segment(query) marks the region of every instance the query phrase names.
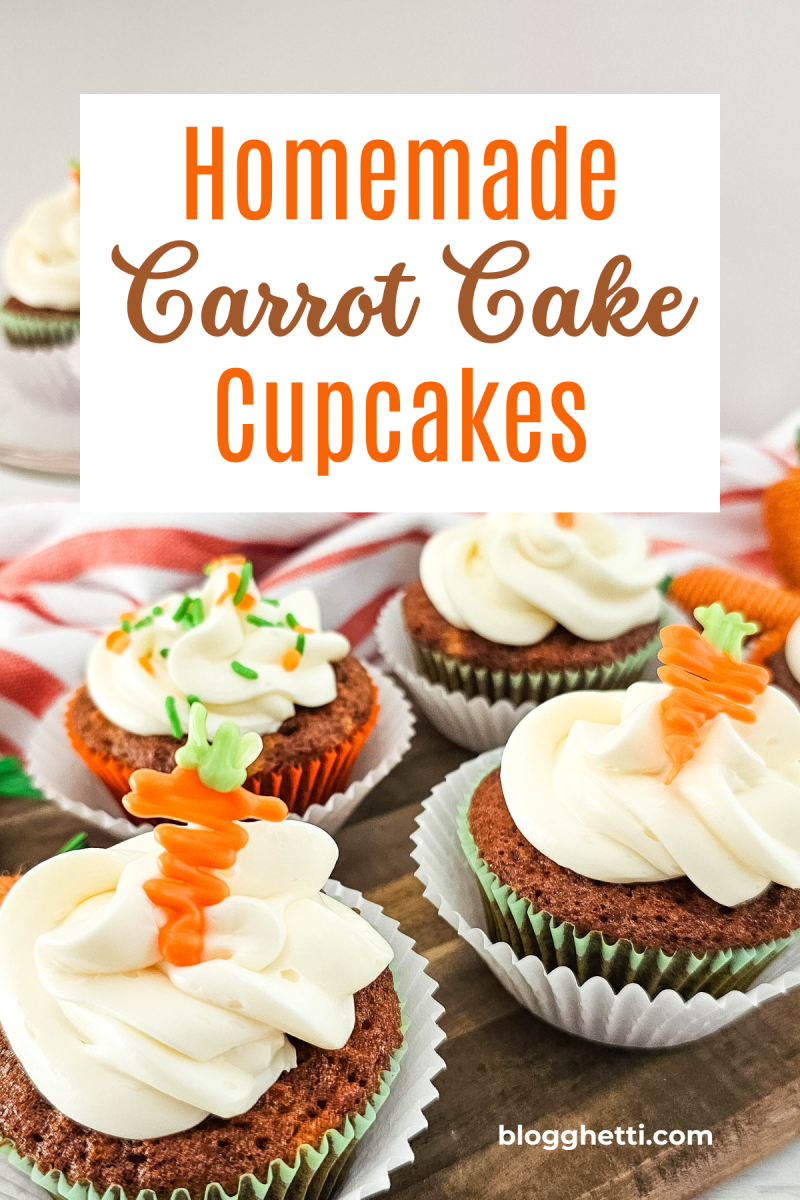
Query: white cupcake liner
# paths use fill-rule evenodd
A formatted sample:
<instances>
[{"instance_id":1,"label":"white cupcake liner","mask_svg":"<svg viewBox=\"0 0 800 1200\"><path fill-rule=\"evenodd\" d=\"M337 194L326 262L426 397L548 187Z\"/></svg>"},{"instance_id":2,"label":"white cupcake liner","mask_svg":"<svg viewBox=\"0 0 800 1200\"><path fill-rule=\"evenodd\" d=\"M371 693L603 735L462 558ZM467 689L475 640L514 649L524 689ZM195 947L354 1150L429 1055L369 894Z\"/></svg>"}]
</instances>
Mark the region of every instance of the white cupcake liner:
<instances>
[{"instance_id":1,"label":"white cupcake liner","mask_svg":"<svg viewBox=\"0 0 800 1200\"><path fill-rule=\"evenodd\" d=\"M439 732L458 745L477 752L504 745L514 728L536 705L531 700L515 707L507 698L491 703L482 696L467 697L463 692L450 692L441 684L434 684L417 670L408 636L402 618L402 592L397 592L382 609L375 630L379 651L387 667L401 679L425 715Z\"/></svg>"},{"instance_id":2,"label":"white cupcake liner","mask_svg":"<svg viewBox=\"0 0 800 1200\"><path fill-rule=\"evenodd\" d=\"M428 1126L423 1110L439 1097L432 1081L446 1065L436 1049L446 1037L437 1022L444 1010L432 995L439 985L426 972L427 960L414 950L414 941L399 930L398 922L384 914L381 907L367 900L358 892L331 880L324 889L327 894L360 911L362 916L388 941L394 952L392 970L396 987L402 998L405 1022L405 1047L398 1073L373 1125L360 1141L351 1168L337 1194L337 1200L364 1200L389 1188L391 1172L413 1161L414 1154L409 1141ZM0 1200L41 1200L49 1194L0 1155Z\"/></svg>"},{"instance_id":3,"label":"white cupcake liner","mask_svg":"<svg viewBox=\"0 0 800 1200\"><path fill-rule=\"evenodd\" d=\"M748 991L732 991L720 999L701 993L684 1002L675 992L663 991L652 1000L638 984L629 984L616 995L605 979L595 977L579 986L573 971L561 966L547 974L540 960L532 955L519 958L507 943L492 943L487 935L478 881L462 849L457 832L457 813L482 777L499 764L502 750L495 749L463 764L436 787L425 803L412 839L417 845L411 856L419 863L416 875L426 887L424 893L444 918L477 952L494 974L521 1005L546 1022L588 1040L625 1047L657 1049L691 1042L711 1034L777 996L785 994L800 984L800 944L795 943L764 971Z\"/></svg>"},{"instance_id":4,"label":"white cupcake liner","mask_svg":"<svg viewBox=\"0 0 800 1200\"><path fill-rule=\"evenodd\" d=\"M34 734L28 753L28 770L38 788L61 808L119 838L134 836L153 829L149 823L136 824L120 814L119 804L72 747L65 726L65 711L68 698L62 697L48 710ZM333 834L339 829L366 796L401 760L410 746L416 722L408 702L398 686L371 663L367 668L378 690L380 710L377 722L356 760L349 785L344 792L335 793L324 805L312 804L301 817L290 813L288 818L310 822Z\"/></svg>"}]
</instances>

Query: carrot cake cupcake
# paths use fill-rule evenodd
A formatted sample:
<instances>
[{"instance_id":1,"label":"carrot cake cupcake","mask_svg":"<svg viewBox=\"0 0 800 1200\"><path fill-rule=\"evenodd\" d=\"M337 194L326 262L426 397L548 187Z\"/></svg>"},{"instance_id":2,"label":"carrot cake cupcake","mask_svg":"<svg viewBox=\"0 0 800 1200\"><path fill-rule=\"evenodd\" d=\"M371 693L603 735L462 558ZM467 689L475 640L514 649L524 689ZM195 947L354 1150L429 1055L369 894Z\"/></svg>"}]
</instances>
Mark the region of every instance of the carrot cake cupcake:
<instances>
[{"instance_id":1,"label":"carrot cake cupcake","mask_svg":"<svg viewBox=\"0 0 800 1200\"><path fill-rule=\"evenodd\" d=\"M800 931L800 710L784 693L768 685L769 671L741 661L741 641L756 628L716 604L695 612L705 631L674 625L663 630L661 683L635 683L625 691L575 693L554 698L528 714L509 737L500 768L483 778L460 817L461 842L479 881L492 940L509 942L518 955L537 955L548 970L564 965L574 970L580 982L600 974L617 990L636 981L652 996L668 988L687 998L702 990L718 997L733 989L745 990Z\"/></svg>"},{"instance_id":2,"label":"carrot cake cupcake","mask_svg":"<svg viewBox=\"0 0 800 1200\"><path fill-rule=\"evenodd\" d=\"M84 1200L118 1187L131 1200L141 1193L167 1200L180 1188L197 1200L215 1183L226 1194L281 1196L327 1196L365 1129L372 1123L396 1073L403 1042L400 1007L389 968L393 949L362 917L322 892L338 853L331 836L308 823L285 821L285 804L242 789L248 762L260 749L260 738L225 721L210 747L205 734L205 710L192 708L191 734L173 774L138 770L126 802L134 814L185 820L191 825L161 824L156 831L105 850L89 849L54 857L34 868L11 888L0 909L0 1144L10 1162L54 1191Z\"/></svg>"},{"instance_id":3,"label":"carrot cake cupcake","mask_svg":"<svg viewBox=\"0 0 800 1200\"><path fill-rule=\"evenodd\" d=\"M634 526L613 524L599 514L492 514L435 535L424 546L420 561L420 580L409 588L403 600L403 616L419 668L432 681L470 696L480 694L491 702L506 697L515 705L578 689L621 687L639 677L648 659L655 653L662 602L656 585L663 572L648 555L645 535Z\"/></svg>"},{"instance_id":4,"label":"carrot cake cupcake","mask_svg":"<svg viewBox=\"0 0 800 1200\"><path fill-rule=\"evenodd\" d=\"M77 690L67 709L67 727L74 747L119 800L127 791L131 771L145 767L170 772L187 733L191 707L199 700L206 706L211 737L225 719L233 719L241 732L259 734L262 750L249 766L247 786L256 792L281 796L295 813L303 813L310 803L321 803L346 786L354 762L378 715L374 684L340 633L323 631L318 603L311 590L301 589L279 600L261 594L253 580L252 565L239 555L212 562L204 588L168 595L160 602L122 615L119 626L97 643L89 659L86 684Z\"/></svg>"},{"instance_id":5,"label":"carrot cake cupcake","mask_svg":"<svg viewBox=\"0 0 800 1200\"><path fill-rule=\"evenodd\" d=\"M80 320L80 172L78 163L73 163L69 185L62 192L37 202L10 236L5 253L5 280L11 294L0 307L0 324L9 342L18 346L31 349L70 342L79 334Z\"/></svg>"}]
</instances>

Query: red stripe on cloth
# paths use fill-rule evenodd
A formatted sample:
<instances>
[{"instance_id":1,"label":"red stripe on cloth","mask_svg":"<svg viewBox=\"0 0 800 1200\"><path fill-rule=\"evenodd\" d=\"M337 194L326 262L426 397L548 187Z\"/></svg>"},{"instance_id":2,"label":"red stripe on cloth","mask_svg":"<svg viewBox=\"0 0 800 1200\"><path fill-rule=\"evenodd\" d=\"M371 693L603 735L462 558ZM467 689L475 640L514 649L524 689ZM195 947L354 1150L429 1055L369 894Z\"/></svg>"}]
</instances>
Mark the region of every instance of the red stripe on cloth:
<instances>
[{"instance_id":1,"label":"red stripe on cloth","mask_svg":"<svg viewBox=\"0 0 800 1200\"><path fill-rule=\"evenodd\" d=\"M247 543L188 530L149 527L94 531L78 535L24 556L0 569L0 594L7 596L12 589L38 582L62 582L74 579L95 569L112 566L138 566L199 573L207 562L218 555L235 552L243 553L253 561L255 571L260 572L273 568L277 562L303 547L310 539L281 542L270 541Z\"/></svg>"},{"instance_id":2,"label":"red stripe on cloth","mask_svg":"<svg viewBox=\"0 0 800 1200\"><path fill-rule=\"evenodd\" d=\"M694 548L689 544L684 542L661 539L651 539L649 543L649 550L652 555L658 555L683 550L688 550Z\"/></svg>"},{"instance_id":3,"label":"red stripe on cloth","mask_svg":"<svg viewBox=\"0 0 800 1200\"><path fill-rule=\"evenodd\" d=\"M24 758L22 750L18 745L0 732L0 756L13 755L17 757Z\"/></svg>"},{"instance_id":4,"label":"red stripe on cloth","mask_svg":"<svg viewBox=\"0 0 800 1200\"><path fill-rule=\"evenodd\" d=\"M345 548L281 571L267 578L264 582L264 586L276 586L292 580L329 570L334 567L371 557L397 545L410 544L422 544L430 538L429 530L413 529L393 537Z\"/></svg>"},{"instance_id":5,"label":"red stripe on cloth","mask_svg":"<svg viewBox=\"0 0 800 1200\"><path fill-rule=\"evenodd\" d=\"M781 582L774 568L769 550L765 548L759 548L730 558L732 564L747 571L751 571L767 578L769 582Z\"/></svg>"},{"instance_id":6,"label":"red stripe on cloth","mask_svg":"<svg viewBox=\"0 0 800 1200\"><path fill-rule=\"evenodd\" d=\"M42 601L29 592L14 592L10 598L15 605L52 624L63 627L69 627L70 623L63 620L49 610ZM0 588L0 596L3 593Z\"/></svg>"},{"instance_id":7,"label":"red stripe on cloth","mask_svg":"<svg viewBox=\"0 0 800 1200\"><path fill-rule=\"evenodd\" d=\"M750 501L760 501L764 491L764 487L755 487L751 488L734 489L720 494L720 506L723 507L732 504Z\"/></svg>"},{"instance_id":8,"label":"red stripe on cloth","mask_svg":"<svg viewBox=\"0 0 800 1200\"><path fill-rule=\"evenodd\" d=\"M387 600L397 591L397 585L393 586L383 590L365 605L350 616L338 631L349 640L352 646L358 646L372 631L375 625L379 614Z\"/></svg>"},{"instance_id":9,"label":"red stripe on cloth","mask_svg":"<svg viewBox=\"0 0 800 1200\"><path fill-rule=\"evenodd\" d=\"M57 677L33 661L6 648L0 648L0 695L24 709L34 717L40 718L50 706L66 689L66 685Z\"/></svg>"}]
</instances>

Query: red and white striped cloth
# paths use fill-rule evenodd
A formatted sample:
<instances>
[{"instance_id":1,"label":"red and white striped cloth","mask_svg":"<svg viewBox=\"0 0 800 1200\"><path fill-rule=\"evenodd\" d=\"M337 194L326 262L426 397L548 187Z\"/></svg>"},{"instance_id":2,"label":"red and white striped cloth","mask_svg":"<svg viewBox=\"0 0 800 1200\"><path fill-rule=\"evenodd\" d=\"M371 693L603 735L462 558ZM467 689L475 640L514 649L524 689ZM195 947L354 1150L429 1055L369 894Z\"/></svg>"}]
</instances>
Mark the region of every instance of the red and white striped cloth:
<instances>
[{"instance_id":1,"label":"red and white striped cloth","mask_svg":"<svg viewBox=\"0 0 800 1200\"><path fill-rule=\"evenodd\" d=\"M456 514L282 514L155 516L82 514L74 505L19 505L0 510L0 753L23 753L36 726L48 707L64 692L82 681L89 649L104 628L117 622L119 613L196 583L205 563L220 553L241 552L253 561L256 577L277 594L301 586L311 586L320 598L327 627L340 629L363 657L373 653L372 630L383 603L396 588L416 577L420 547L431 532L462 519ZM761 497L764 487L778 479L796 462L795 432L800 422L799 411L758 445L731 440L722 443L720 514L653 514L637 517L651 537L653 552L663 556L665 572L678 573L701 561L721 560L765 576L772 575L761 518Z\"/></svg>"}]
</instances>

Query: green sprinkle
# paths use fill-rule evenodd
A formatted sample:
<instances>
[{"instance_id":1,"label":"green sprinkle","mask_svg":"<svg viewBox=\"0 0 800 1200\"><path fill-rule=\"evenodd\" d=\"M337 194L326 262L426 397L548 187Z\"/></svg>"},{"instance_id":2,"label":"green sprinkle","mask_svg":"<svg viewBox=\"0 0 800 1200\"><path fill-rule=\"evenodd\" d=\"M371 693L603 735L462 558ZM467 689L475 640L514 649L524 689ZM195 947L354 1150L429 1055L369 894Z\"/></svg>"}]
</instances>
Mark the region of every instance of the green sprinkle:
<instances>
[{"instance_id":1,"label":"green sprinkle","mask_svg":"<svg viewBox=\"0 0 800 1200\"><path fill-rule=\"evenodd\" d=\"M153 616L147 615L132 626L133 630L138 630L142 628L153 624Z\"/></svg>"},{"instance_id":2,"label":"green sprinkle","mask_svg":"<svg viewBox=\"0 0 800 1200\"><path fill-rule=\"evenodd\" d=\"M193 694L189 694L187 697L187 702L189 706L199 702L199 697Z\"/></svg>"},{"instance_id":3,"label":"green sprinkle","mask_svg":"<svg viewBox=\"0 0 800 1200\"><path fill-rule=\"evenodd\" d=\"M286 622L290 628L294 629L299 623L296 619L292 613L286 613Z\"/></svg>"},{"instance_id":4,"label":"green sprinkle","mask_svg":"<svg viewBox=\"0 0 800 1200\"><path fill-rule=\"evenodd\" d=\"M204 612L202 600L198 596L191 601L189 612L190 611L194 624L199 625L204 619Z\"/></svg>"},{"instance_id":5,"label":"green sprinkle","mask_svg":"<svg viewBox=\"0 0 800 1200\"><path fill-rule=\"evenodd\" d=\"M177 622L182 621L188 610L191 603L191 598L187 593L183 598L178 608L173 616L173 620Z\"/></svg>"},{"instance_id":6,"label":"green sprinkle","mask_svg":"<svg viewBox=\"0 0 800 1200\"><path fill-rule=\"evenodd\" d=\"M121 627L124 632L129 633L131 629L131 622L128 620L122 620L120 623Z\"/></svg>"},{"instance_id":7,"label":"green sprinkle","mask_svg":"<svg viewBox=\"0 0 800 1200\"><path fill-rule=\"evenodd\" d=\"M261 598L262 602L276 607L279 606L280 602L279 600L262 596Z\"/></svg>"},{"instance_id":8,"label":"green sprinkle","mask_svg":"<svg viewBox=\"0 0 800 1200\"><path fill-rule=\"evenodd\" d=\"M153 616L158 616L162 615L163 611L164 611L162 606L155 606L152 610Z\"/></svg>"},{"instance_id":9,"label":"green sprinkle","mask_svg":"<svg viewBox=\"0 0 800 1200\"><path fill-rule=\"evenodd\" d=\"M297 635L295 647L298 653L302 655L304 651L305 643L305 634L301 633Z\"/></svg>"},{"instance_id":10,"label":"green sprinkle","mask_svg":"<svg viewBox=\"0 0 800 1200\"><path fill-rule=\"evenodd\" d=\"M173 736L178 740L182 738L183 733L179 717L178 716L175 699L170 695L165 698L165 705Z\"/></svg>"},{"instance_id":11,"label":"green sprinkle","mask_svg":"<svg viewBox=\"0 0 800 1200\"><path fill-rule=\"evenodd\" d=\"M238 585L233 597L233 603L236 607L243 599L253 575L253 569L251 561L246 561L242 569Z\"/></svg>"},{"instance_id":12,"label":"green sprinkle","mask_svg":"<svg viewBox=\"0 0 800 1200\"><path fill-rule=\"evenodd\" d=\"M68 840L56 853L60 854L85 848L88 844L88 837L86 833L81 831Z\"/></svg>"},{"instance_id":13,"label":"green sprinkle","mask_svg":"<svg viewBox=\"0 0 800 1200\"><path fill-rule=\"evenodd\" d=\"M231 662L231 666L234 672L235 672L244 678L253 680L258 678L258 673L235 660Z\"/></svg>"},{"instance_id":14,"label":"green sprinkle","mask_svg":"<svg viewBox=\"0 0 800 1200\"><path fill-rule=\"evenodd\" d=\"M275 623L252 614L248 614L246 618L247 622L258 627L275 627Z\"/></svg>"},{"instance_id":15,"label":"green sprinkle","mask_svg":"<svg viewBox=\"0 0 800 1200\"><path fill-rule=\"evenodd\" d=\"M669 574L663 577L657 585L657 589L664 595L666 595L674 580L674 576Z\"/></svg>"},{"instance_id":16,"label":"green sprinkle","mask_svg":"<svg viewBox=\"0 0 800 1200\"><path fill-rule=\"evenodd\" d=\"M166 658L169 653L169 647L164 647L159 651L161 658Z\"/></svg>"}]
</instances>

